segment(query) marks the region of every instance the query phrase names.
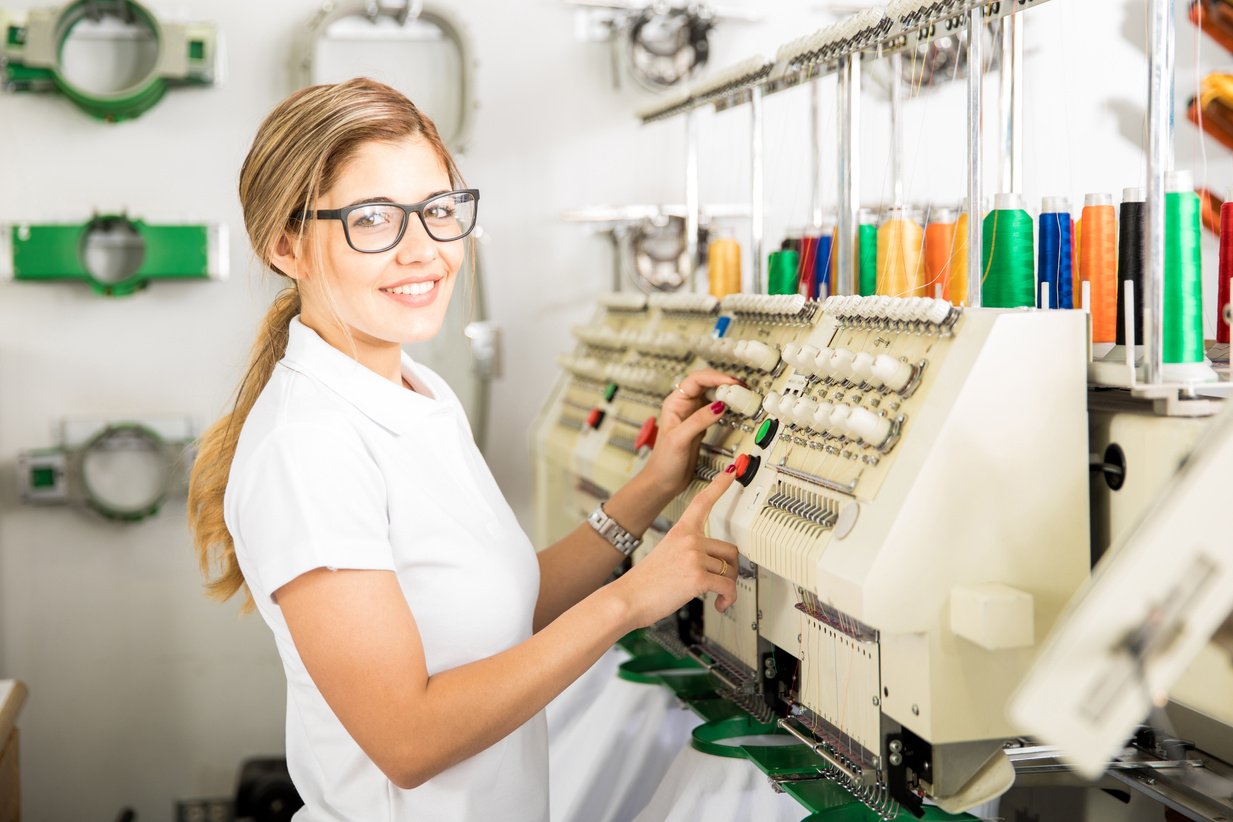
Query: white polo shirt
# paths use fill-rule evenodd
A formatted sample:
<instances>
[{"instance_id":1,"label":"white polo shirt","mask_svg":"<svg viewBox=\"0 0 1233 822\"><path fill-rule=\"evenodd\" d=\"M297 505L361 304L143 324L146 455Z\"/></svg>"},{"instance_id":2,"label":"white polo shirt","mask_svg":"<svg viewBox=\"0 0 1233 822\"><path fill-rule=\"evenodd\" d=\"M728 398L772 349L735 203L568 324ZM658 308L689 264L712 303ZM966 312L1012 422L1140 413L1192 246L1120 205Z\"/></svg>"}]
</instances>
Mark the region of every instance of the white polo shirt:
<instances>
[{"instance_id":1,"label":"white polo shirt","mask_svg":"<svg viewBox=\"0 0 1233 822\"><path fill-rule=\"evenodd\" d=\"M225 518L245 578L260 613L272 631L288 678L286 751L290 774L307 806L294 817L300 822L354 822L548 820L546 728L542 712L497 744L409 791L394 786L349 736L307 673L272 592L314 568L394 570L418 625L430 675L499 653L529 638L540 576L535 554L479 453L457 398L440 377L403 354L402 371L414 392L383 378L325 342L296 318L291 321L288 348L243 426L225 495Z\"/></svg>"}]
</instances>

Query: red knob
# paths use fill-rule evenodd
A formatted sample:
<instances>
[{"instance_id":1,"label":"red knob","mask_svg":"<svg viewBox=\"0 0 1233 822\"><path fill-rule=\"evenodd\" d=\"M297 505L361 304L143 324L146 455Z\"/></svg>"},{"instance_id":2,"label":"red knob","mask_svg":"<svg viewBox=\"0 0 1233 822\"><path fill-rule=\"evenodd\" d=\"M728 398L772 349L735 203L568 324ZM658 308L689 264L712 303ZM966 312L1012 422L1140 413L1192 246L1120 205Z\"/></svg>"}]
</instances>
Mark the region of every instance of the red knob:
<instances>
[{"instance_id":1,"label":"red knob","mask_svg":"<svg viewBox=\"0 0 1233 822\"><path fill-rule=\"evenodd\" d=\"M652 416L644 422L635 439L635 450L639 451L644 447L649 448L653 448L656 442L658 430L656 417Z\"/></svg>"},{"instance_id":2,"label":"red knob","mask_svg":"<svg viewBox=\"0 0 1233 822\"><path fill-rule=\"evenodd\" d=\"M735 471L735 479L744 486L748 486L756 473L760 465L760 458L756 456L752 456L748 454L739 454L734 461Z\"/></svg>"},{"instance_id":3,"label":"red knob","mask_svg":"<svg viewBox=\"0 0 1233 822\"><path fill-rule=\"evenodd\" d=\"M595 406L589 413L586 422L586 426L591 429L596 429L602 424L605 414L603 410Z\"/></svg>"}]
</instances>

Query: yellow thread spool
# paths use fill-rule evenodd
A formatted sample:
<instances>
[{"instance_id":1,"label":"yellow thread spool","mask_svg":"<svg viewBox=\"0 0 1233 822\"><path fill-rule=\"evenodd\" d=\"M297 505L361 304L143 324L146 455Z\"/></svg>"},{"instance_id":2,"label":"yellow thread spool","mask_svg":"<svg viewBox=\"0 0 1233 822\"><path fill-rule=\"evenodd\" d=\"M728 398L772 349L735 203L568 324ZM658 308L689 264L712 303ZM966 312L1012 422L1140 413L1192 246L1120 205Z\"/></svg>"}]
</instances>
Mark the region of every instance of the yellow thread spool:
<instances>
[{"instance_id":1,"label":"yellow thread spool","mask_svg":"<svg viewBox=\"0 0 1233 822\"><path fill-rule=\"evenodd\" d=\"M876 285L878 295L889 296L918 296L923 284L923 228L911 219L906 210L901 208L891 208L878 231L878 265Z\"/></svg>"},{"instance_id":2,"label":"yellow thread spool","mask_svg":"<svg viewBox=\"0 0 1233 822\"><path fill-rule=\"evenodd\" d=\"M719 299L741 291L741 249L739 243L732 237L717 237L709 243L708 254L709 293Z\"/></svg>"}]
</instances>

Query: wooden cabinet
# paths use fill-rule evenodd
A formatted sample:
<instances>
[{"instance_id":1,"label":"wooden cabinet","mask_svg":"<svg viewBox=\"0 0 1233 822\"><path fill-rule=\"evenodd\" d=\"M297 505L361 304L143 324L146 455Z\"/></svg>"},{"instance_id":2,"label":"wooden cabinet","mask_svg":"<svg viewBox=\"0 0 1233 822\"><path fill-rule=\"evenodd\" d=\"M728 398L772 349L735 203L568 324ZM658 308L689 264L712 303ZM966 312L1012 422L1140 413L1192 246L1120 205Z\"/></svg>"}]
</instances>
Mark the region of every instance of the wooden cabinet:
<instances>
[{"instance_id":1,"label":"wooden cabinet","mask_svg":"<svg viewBox=\"0 0 1233 822\"><path fill-rule=\"evenodd\" d=\"M14 680L0 680L0 822L19 822L21 817L19 755L19 735L15 724L26 695L26 688L22 682Z\"/></svg>"}]
</instances>

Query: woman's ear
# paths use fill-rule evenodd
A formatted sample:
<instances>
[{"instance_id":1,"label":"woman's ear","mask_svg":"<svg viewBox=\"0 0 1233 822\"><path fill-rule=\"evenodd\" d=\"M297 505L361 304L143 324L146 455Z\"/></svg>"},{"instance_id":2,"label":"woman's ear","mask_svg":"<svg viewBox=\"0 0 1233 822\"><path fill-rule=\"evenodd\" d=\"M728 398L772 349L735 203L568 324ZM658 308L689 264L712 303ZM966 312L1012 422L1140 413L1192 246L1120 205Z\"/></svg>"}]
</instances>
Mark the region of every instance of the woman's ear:
<instances>
[{"instance_id":1,"label":"woman's ear","mask_svg":"<svg viewBox=\"0 0 1233 822\"><path fill-rule=\"evenodd\" d=\"M273 243L270 249L269 258L270 265L279 272L295 280L307 279L309 270L304 257L305 244L299 242L287 232L283 232Z\"/></svg>"}]
</instances>

